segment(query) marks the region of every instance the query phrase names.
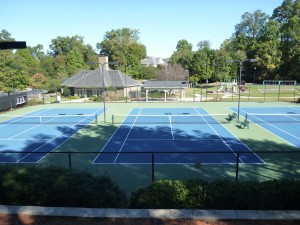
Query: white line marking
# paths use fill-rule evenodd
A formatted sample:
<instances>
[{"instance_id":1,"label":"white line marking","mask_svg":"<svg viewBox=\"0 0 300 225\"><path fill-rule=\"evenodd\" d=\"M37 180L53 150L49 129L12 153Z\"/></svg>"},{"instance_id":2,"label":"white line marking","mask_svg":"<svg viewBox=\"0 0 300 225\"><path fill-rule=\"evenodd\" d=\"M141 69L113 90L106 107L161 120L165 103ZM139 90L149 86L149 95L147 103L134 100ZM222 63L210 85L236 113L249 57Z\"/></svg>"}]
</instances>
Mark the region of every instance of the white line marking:
<instances>
[{"instance_id":1,"label":"white line marking","mask_svg":"<svg viewBox=\"0 0 300 225\"><path fill-rule=\"evenodd\" d=\"M211 128L215 133L218 137L219 136L223 143L228 147L231 152L232 150L232 152L237 158L237 154L235 153L234 152L232 149L227 143L219 134L213 127L209 124L208 123L205 119L206 118L203 118L206 122ZM243 163L244 163L242 159L239 157L239 160ZM221 125L223 127L220 123L218 124ZM207 114L209 114L208 111ZM198 113L201 115L199 112Z\"/></svg>"},{"instance_id":2,"label":"white line marking","mask_svg":"<svg viewBox=\"0 0 300 225\"><path fill-rule=\"evenodd\" d=\"M137 119L142 109L141 107L140 110L131 126L129 131L124 140L121 146L121 147L118 152L119 152L116 157L113 163L115 163L117 159L118 158L120 153L122 150L123 146L124 146L127 139L131 131L134 126Z\"/></svg>"}]
</instances>

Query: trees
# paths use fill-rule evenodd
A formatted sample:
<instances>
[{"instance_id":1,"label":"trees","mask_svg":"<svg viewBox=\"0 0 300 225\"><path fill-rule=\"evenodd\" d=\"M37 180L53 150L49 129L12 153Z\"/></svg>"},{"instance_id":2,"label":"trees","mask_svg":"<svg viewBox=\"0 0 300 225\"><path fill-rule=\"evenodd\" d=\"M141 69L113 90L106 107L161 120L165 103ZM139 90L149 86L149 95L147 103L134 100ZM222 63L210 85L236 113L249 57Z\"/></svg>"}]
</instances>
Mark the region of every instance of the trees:
<instances>
[{"instance_id":1,"label":"trees","mask_svg":"<svg viewBox=\"0 0 300 225\"><path fill-rule=\"evenodd\" d=\"M169 60L170 66L159 68L143 68L140 61L146 57L146 47L139 40L139 30L127 28L115 29L106 32L101 42L97 43L96 48L102 53L108 55L110 61L118 61L118 65L113 67L137 79L184 79L188 74L196 82L205 82L207 78L211 82L223 80L230 80L236 77L238 68L236 64L229 65L225 63L225 59L234 59L243 60L249 58L259 59L256 65L244 63L243 79L249 82L253 82L253 71L256 66L256 81L267 79L291 79L300 81L300 69L300 0L284 0L281 5L275 8L271 16L259 10L252 12L246 12L242 15L241 20L235 27L235 31L230 38L225 40L219 49L211 49L210 40L200 40L193 51L193 45L184 38L178 41L174 51ZM50 51L45 53L42 45L30 46L26 49L14 51L10 50L0 50L0 91L11 92L13 79L16 90L29 86L29 79L35 74L40 73L47 77L52 90L55 90L62 80L75 74L84 69L94 69L99 65L86 65L88 61L98 62L97 56L91 45L84 44L84 37L77 35L64 37L59 36L51 40ZM15 41L8 31L0 30L0 41ZM11 79L11 73L15 76Z\"/></svg>"},{"instance_id":2,"label":"trees","mask_svg":"<svg viewBox=\"0 0 300 225\"><path fill-rule=\"evenodd\" d=\"M157 75L157 80L178 80L176 81L184 80L188 80L188 71L183 68L180 64L173 64L175 65L170 65L164 66L158 70Z\"/></svg>"},{"instance_id":3,"label":"trees","mask_svg":"<svg viewBox=\"0 0 300 225\"><path fill-rule=\"evenodd\" d=\"M296 76L298 81L300 80L300 72L297 72L296 68L298 65L294 63L298 61L297 59L300 53L300 26L299 28L300 20L300 0L284 0L281 6L277 7L273 12L272 19L276 20L280 25L280 42L281 60L280 73L283 77L287 79L292 76L293 78L296 71Z\"/></svg>"},{"instance_id":4,"label":"trees","mask_svg":"<svg viewBox=\"0 0 300 225\"><path fill-rule=\"evenodd\" d=\"M108 31L104 36L104 40L97 44L97 48L101 53L109 56L109 61L116 61L120 64L116 68L123 72L129 73L130 74L134 74L135 78L140 78L142 69L140 61L145 58L146 58L147 54L146 53L146 47L139 42L139 32L140 31L128 28L122 28L124 29L119 29Z\"/></svg>"}]
</instances>

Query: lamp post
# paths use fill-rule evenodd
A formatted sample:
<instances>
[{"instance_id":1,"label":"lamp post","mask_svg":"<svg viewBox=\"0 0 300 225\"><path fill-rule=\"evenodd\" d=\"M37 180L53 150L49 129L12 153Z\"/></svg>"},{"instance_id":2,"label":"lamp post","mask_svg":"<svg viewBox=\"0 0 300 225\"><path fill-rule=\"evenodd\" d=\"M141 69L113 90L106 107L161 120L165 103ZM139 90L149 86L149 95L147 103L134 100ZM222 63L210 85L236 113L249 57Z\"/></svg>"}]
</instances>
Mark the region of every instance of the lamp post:
<instances>
[{"instance_id":1,"label":"lamp post","mask_svg":"<svg viewBox=\"0 0 300 225\"><path fill-rule=\"evenodd\" d=\"M14 104L14 90L13 85L12 72L12 68L10 68L10 73L11 87L12 99L13 101L11 103L11 109L15 107L13 106Z\"/></svg>"},{"instance_id":2,"label":"lamp post","mask_svg":"<svg viewBox=\"0 0 300 225\"><path fill-rule=\"evenodd\" d=\"M254 79L253 84L255 84L255 79L256 67L254 67Z\"/></svg>"},{"instance_id":3,"label":"lamp post","mask_svg":"<svg viewBox=\"0 0 300 225\"><path fill-rule=\"evenodd\" d=\"M115 61L111 62L107 62L103 63L98 62L99 66L99 71L101 72L100 76L100 78L102 73L102 89L103 101L104 119L104 123L106 123L106 103L105 88L105 84L104 71L104 67L106 64L115 65L119 63ZM95 62L88 62L88 64L98 64Z\"/></svg>"},{"instance_id":4,"label":"lamp post","mask_svg":"<svg viewBox=\"0 0 300 225\"><path fill-rule=\"evenodd\" d=\"M128 98L127 100L128 96L127 83L127 68L130 67L131 69L131 65L126 65L125 68L124 78L125 84L124 90L125 92L126 103L128 102Z\"/></svg>"},{"instance_id":5,"label":"lamp post","mask_svg":"<svg viewBox=\"0 0 300 225\"><path fill-rule=\"evenodd\" d=\"M239 64L239 82L238 87L239 91L238 92L238 108L237 119L239 122L240 108L240 101L241 91L240 93L241 89L240 91L241 87L241 74L242 66L243 62L249 61L250 62L257 62L257 59L247 59L243 60L226 60L227 63L238 62Z\"/></svg>"}]
</instances>

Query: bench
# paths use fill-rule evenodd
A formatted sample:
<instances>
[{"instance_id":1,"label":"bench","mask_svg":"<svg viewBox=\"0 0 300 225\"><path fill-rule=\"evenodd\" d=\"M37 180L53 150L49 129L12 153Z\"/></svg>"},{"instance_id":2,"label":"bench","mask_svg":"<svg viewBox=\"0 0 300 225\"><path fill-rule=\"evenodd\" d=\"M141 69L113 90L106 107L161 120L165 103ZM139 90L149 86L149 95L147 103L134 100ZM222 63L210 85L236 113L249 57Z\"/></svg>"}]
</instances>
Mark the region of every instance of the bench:
<instances>
[{"instance_id":1,"label":"bench","mask_svg":"<svg viewBox=\"0 0 300 225\"><path fill-rule=\"evenodd\" d=\"M249 120L248 122L247 118L245 118L244 121L241 122L239 126L240 126L240 128L244 129L246 126L249 130Z\"/></svg>"},{"instance_id":2,"label":"bench","mask_svg":"<svg viewBox=\"0 0 300 225\"><path fill-rule=\"evenodd\" d=\"M231 121L237 117L237 114L235 112L231 114L228 114L228 117L226 119L230 124L230 120Z\"/></svg>"}]
</instances>

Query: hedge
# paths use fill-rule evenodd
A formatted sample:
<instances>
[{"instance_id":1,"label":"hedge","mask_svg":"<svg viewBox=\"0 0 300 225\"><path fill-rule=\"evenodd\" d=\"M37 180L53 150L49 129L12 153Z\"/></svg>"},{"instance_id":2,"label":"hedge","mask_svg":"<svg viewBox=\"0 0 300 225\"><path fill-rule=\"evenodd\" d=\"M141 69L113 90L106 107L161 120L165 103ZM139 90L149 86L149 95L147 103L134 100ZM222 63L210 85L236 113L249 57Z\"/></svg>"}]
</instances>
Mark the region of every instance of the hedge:
<instances>
[{"instance_id":1,"label":"hedge","mask_svg":"<svg viewBox=\"0 0 300 225\"><path fill-rule=\"evenodd\" d=\"M177 209L241 209L248 210L252 209L271 210L293 210L300 209L300 180L274 180L262 182L238 182L225 180L223 181L206 182L199 180L190 180L186 181L170 180L167 179L154 182L153 184L145 188L140 188L136 191L132 193L129 205L129 208L143 208L166 209L170 208Z\"/></svg>"},{"instance_id":2,"label":"hedge","mask_svg":"<svg viewBox=\"0 0 300 225\"><path fill-rule=\"evenodd\" d=\"M0 204L19 205L52 206L79 207L116 208L126 207L128 201L124 191L122 191L108 176L93 176L88 173L76 171L71 171L64 169L53 168L15 167L0 167Z\"/></svg>"}]
</instances>

